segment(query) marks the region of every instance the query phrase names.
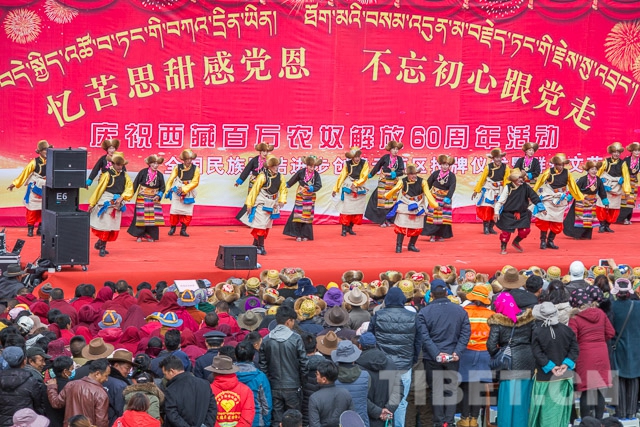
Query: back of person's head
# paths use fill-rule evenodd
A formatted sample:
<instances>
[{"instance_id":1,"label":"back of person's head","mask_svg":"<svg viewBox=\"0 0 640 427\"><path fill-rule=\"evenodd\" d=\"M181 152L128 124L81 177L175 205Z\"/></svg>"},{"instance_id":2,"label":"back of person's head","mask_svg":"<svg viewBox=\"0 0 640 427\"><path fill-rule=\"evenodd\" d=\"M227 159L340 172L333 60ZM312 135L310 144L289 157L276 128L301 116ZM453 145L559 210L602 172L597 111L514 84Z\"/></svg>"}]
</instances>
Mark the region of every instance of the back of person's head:
<instances>
[{"instance_id":1,"label":"back of person's head","mask_svg":"<svg viewBox=\"0 0 640 427\"><path fill-rule=\"evenodd\" d=\"M159 367L167 371L174 370L178 372L184 371L184 366L181 360L177 356L171 355L160 361Z\"/></svg>"},{"instance_id":2,"label":"back of person's head","mask_svg":"<svg viewBox=\"0 0 640 427\"><path fill-rule=\"evenodd\" d=\"M614 417L608 417L601 420L601 423L602 427L623 427L624 425L618 418Z\"/></svg>"},{"instance_id":3,"label":"back of person's head","mask_svg":"<svg viewBox=\"0 0 640 427\"><path fill-rule=\"evenodd\" d=\"M237 345L235 349L235 354L237 362L241 363L242 362L252 362L255 355L255 349L251 343L247 341L243 341Z\"/></svg>"},{"instance_id":4,"label":"back of person's head","mask_svg":"<svg viewBox=\"0 0 640 427\"><path fill-rule=\"evenodd\" d=\"M109 367L109 363L106 358L102 358L100 359L94 360L89 363L89 365L88 370L89 374L96 373L104 373Z\"/></svg>"},{"instance_id":5,"label":"back of person's head","mask_svg":"<svg viewBox=\"0 0 640 427\"><path fill-rule=\"evenodd\" d=\"M52 300L64 300L64 293L63 289L59 288L53 288L49 295Z\"/></svg>"},{"instance_id":6,"label":"back of person's head","mask_svg":"<svg viewBox=\"0 0 640 427\"><path fill-rule=\"evenodd\" d=\"M280 424L281 427L302 427L302 415L300 411L293 409L288 409L283 415L282 420Z\"/></svg>"},{"instance_id":7,"label":"back of person's head","mask_svg":"<svg viewBox=\"0 0 640 427\"><path fill-rule=\"evenodd\" d=\"M181 343L181 334L179 330L175 329L169 329L165 334L165 346L168 351L175 351L180 349Z\"/></svg>"},{"instance_id":8,"label":"back of person's head","mask_svg":"<svg viewBox=\"0 0 640 427\"><path fill-rule=\"evenodd\" d=\"M119 280L115 285L115 292L119 294L123 294L128 292L129 288L129 287L128 283L124 280Z\"/></svg>"},{"instance_id":9,"label":"back of person's head","mask_svg":"<svg viewBox=\"0 0 640 427\"><path fill-rule=\"evenodd\" d=\"M331 361L327 360L322 360L318 365L317 370L320 375L325 378L331 383L335 382L338 378L338 368L337 364Z\"/></svg>"},{"instance_id":10,"label":"back of person's head","mask_svg":"<svg viewBox=\"0 0 640 427\"><path fill-rule=\"evenodd\" d=\"M609 280L607 276L605 275L599 275L595 277L594 282L594 286L597 286L603 293L607 293L610 292L611 288Z\"/></svg>"},{"instance_id":11,"label":"back of person's head","mask_svg":"<svg viewBox=\"0 0 640 427\"><path fill-rule=\"evenodd\" d=\"M542 278L542 277L536 275L532 275L527 278L525 285L525 289L531 293L535 293L542 289L544 282Z\"/></svg>"},{"instance_id":12,"label":"back of person's head","mask_svg":"<svg viewBox=\"0 0 640 427\"><path fill-rule=\"evenodd\" d=\"M71 427L95 427L97 426L93 425L87 417L83 415L74 415L68 419L68 426Z\"/></svg>"},{"instance_id":13,"label":"back of person's head","mask_svg":"<svg viewBox=\"0 0 640 427\"><path fill-rule=\"evenodd\" d=\"M230 308L228 303L224 301L219 301L215 306L217 312L224 313L228 313Z\"/></svg>"},{"instance_id":14,"label":"back of person's head","mask_svg":"<svg viewBox=\"0 0 640 427\"><path fill-rule=\"evenodd\" d=\"M219 322L219 318L217 314L215 311L211 311L206 314L204 319L205 325L211 328L213 328L217 327Z\"/></svg>"},{"instance_id":15,"label":"back of person's head","mask_svg":"<svg viewBox=\"0 0 640 427\"><path fill-rule=\"evenodd\" d=\"M57 378L61 377L64 371L73 367L74 363L72 358L68 356L59 356L53 360L52 367L53 372Z\"/></svg>"},{"instance_id":16,"label":"back of person's head","mask_svg":"<svg viewBox=\"0 0 640 427\"><path fill-rule=\"evenodd\" d=\"M130 399L126 406L126 410L141 412L145 412L149 409L150 403L149 399L142 392L136 392Z\"/></svg>"},{"instance_id":17,"label":"back of person's head","mask_svg":"<svg viewBox=\"0 0 640 427\"><path fill-rule=\"evenodd\" d=\"M222 355L230 357L235 363L236 361L235 347L234 347L230 345L224 345L226 346L222 346L219 350L219 354Z\"/></svg>"},{"instance_id":18,"label":"back of person's head","mask_svg":"<svg viewBox=\"0 0 640 427\"><path fill-rule=\"evenodd\" d=\"M82 350L86 345L86 340L83 336L79 335L75 335L77 336L72 337L70 341L70 353L71 351L73 357L81 357L81 354Z\"/></svg>"},{"instance_id":19,"label":"back of person's head","mask_svg":"<svg viewBox=\"0 0 640 427\"><path fill-rule=\"evenodd\" d=\"M65 314L60 314L62 315L57 316L55 320L56 325L60 328L58 329L64 330L68 328L71 324L71 319L69 315Z\"/></svg>"},{"instance_id":20,"label":"back of person's head","mask_svg":"<svg viewBox=\"0 0 640 427\"><path fill-rule=\"evenodd\" d=\"M58 309L51 309L47 314L47 319L49 324L54 324L57 317L63 313Z\"/></svg>"},{"instance_id":21,"label":"back of person's head","mask_svg":"<svg viewBox=\"0 0 640 427\"><path fill-rule=\"evenodd\" d=\"M139 292L144 289L152 290L152 285L148 282L144 281L144 282L139 283L136 288L136 291Z\"/></svg>"},{"instance_id":22,"label":"back of person's head","mask_svg":"<svg viewBox=\"0 0 640 427\"><path fill-rule=\"evenodd\" d=\"M22 348L24 352L25 350L26 352L26 340L23 336L16 332L17 333L12 333L8 335L5 339L5 347L13 346Z\"/></svg>"},{"instance_id":23,"label":"back of person's head","mask_svg":"<svg viewBox=\"0 0 640 427\"><path fill-rule=\"evenodd\" d=\"M74 293L74 297L77 298L83 296L83 289L85 285L83 284L78 284L80 285L76 286Z\"/></svg>"},{"instance_id":24,"label":"back of person's head","mask_svg":"<svg viewBox=\"0 0 640 427\"><path fill-rule=\"evenodd\" d=\"M283 325L289 320L294 320L297 318L297 314L293 308L285 305L278 308L276 315L276 323L279 325Z\"/></svg>"},{"instance_id":25,"label":"back of person's head","mask_svg":"<svg viewBox=\"0 0 640 427\"><path fill-rule=\"evenodd\" d=\"M262 337L258 331L253 331L246 335L243 341L245 341L251 343L251 345L254 345L262 341Z\"/></svg>"},{"instance_id":26,"label":"back of person's head","mask_svg":"<svg viewBox=\"0 0 640 427\"><path fill-rule=\"evenodd\" d=\"M92 284L85 284L82 289L82 294L81 296L89 297L93 297L96 293L96 290L94 285Z\"/></svg>"},{"instance_id":27,"label":"back of person's head","mask_svg":"<svg viewBox=\"0 0 640 427\"><path fill-rule=\"evenodd\" d=\"M304 346L307 354L315 353L317 349L317 340L316 338L313 334L305 333L302 336Z\"/></svg>"},{"instance_id":28,"label":"back of person's head","mask_svg":"<svg viewBox=\"0 0 640 427\"><path fill-rule=\"evenodd\" d=\"M136 355L134 359L134 376L136 372L137 373L149 371L152 360L150 356L144 353L139 353L141 354Z\"/></svg>"},{"instance_id":29,"label":"back of person's head","mask_svg":"<svg viewBox=\"0 0 640 427\"><path fill-rule=\"evenodd\" d=\"M115 282L111 281L105 281L103 287L108 287L112 289L115 293Z\"/></svg>"}]
</instances>

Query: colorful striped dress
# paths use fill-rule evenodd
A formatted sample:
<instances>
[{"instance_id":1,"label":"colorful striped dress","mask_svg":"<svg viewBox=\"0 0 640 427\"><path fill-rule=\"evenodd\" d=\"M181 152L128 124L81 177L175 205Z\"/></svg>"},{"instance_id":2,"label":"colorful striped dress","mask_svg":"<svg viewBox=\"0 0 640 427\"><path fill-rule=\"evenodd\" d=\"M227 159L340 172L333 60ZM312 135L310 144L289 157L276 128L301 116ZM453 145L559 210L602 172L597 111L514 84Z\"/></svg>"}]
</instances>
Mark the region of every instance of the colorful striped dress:
<instances>
[{"instance_id":1,"label":"colorful striped dress","mask_svg":"<svg viewBox=\"0 0 640 427\"><path fill-rule=\"evenodd\" d=\"M135 204L134 217L127 231L131 235L138 238L147 237L155 240L159 240L159 226L164 226L164 221L162 207L160 201L153 201L156 196L161 199L165 191L165 181L161 172L156 171L155 176L150 170L150 168L145 168L139 172L135 179L133 184L134 192L137 192Z\"/></svg>"},{"instance_id":2,"label":"colorful striped dress","mask_svg":"<svg viewBox=\"0 0 640 427\"><path fill-rule=\"evenodd\" d=\"M440 171L435 171L429 177L427 181L432 193L438 204L438 207L429 207L425 220L425 224L422 233L424 235L447 239L453 237L452 228L452 200L456 187L456 175L450 171L443 173Z\"/></svg>"},{"instance_id":3,"label":"colorful striped dress","mask_svg":"<svg viewBox=\"0 0 640 427\"><path fill-rule=\"evenodd\" d=\"M369 174L369 178L381 172L376 191L370 196L365 213L365 217L374 223L381 224L385 222L386 215L396 202L396 199L388 200L383 196L394 187L400 177L404 175L405 166L402 156L393 156L390 154L384 154L376 164Z\"/></svg>"},{"instance_id":4,"label":"colorful striped dress","mask_svg":"<svg viewBox=\"0 0 640 427\"><path fill-rule=\"evenodd\" d=\"M591 239L593 229L600 227L600 223L596 215L595 207L598 197L602 199L607 197L607 193L601 180L597 176L590 178L588 174L577 180L576 184L584 196L584 200L580 201L575 201L568 212L564 220L564 235L578 239Z\"/></svg>"},{"instance_id":5,"label":"colorful striped dress","mask_svg":"<svg viewBox=\"0 0 640 427\"><path fill-rule=\"evenodd\" d=\"M296 172L287 183L287 187L289 188L298 183L294 207L283 231L283 234L297 238L309 240L313 240L313 225L316 197L317 192L322 188L322 184L320 174L315 170L311 172L305 167Z\"/></svg>"},{"instance_id":6,"label":"colorful striped dress","mask_svg":"<svg viewBox=\"0 0 640 427\"><path fill-rule=\"evenodd\" d=\"M622 196L620 212L617 222L622 224L626 220L630 221L638 199L638 175L640 171L640 158L634 158L630 156L624 159L624 161L627 165L629 171L631 192L628 194L623 194Z\"/></svg>"}]
</instances>

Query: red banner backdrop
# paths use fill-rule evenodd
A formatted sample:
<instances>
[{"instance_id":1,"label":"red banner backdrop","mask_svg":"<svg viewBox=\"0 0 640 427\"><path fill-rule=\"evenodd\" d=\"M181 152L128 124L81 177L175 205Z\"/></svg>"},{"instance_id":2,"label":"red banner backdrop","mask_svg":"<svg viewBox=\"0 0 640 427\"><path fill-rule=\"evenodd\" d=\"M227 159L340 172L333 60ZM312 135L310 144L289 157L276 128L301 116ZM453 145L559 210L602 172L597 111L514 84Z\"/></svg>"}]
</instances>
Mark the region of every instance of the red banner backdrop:
<instances>
[{"instance_id":1,"label":"red banner backdrop","mask_svg":"<svg viewBox=\"0 0 640 427\"><path fill-rule=\"evenodd\" d=\"M566 152L575 173L584 161L605 157L607 145L617 140L625 145L640 138L640 20L640 6L635 2L604 0L583 1L521 0L496 1L414 0L344 2L268 1L242 3L195 0L0 0L2 25L0 71L0 179L4 189L32 156L37 141L44 138L57 147L87 147L90 165L103 153L99 146L104 138L120 138L131 172L144 167L143 158L152 153L164 154L167 174L184 147L196 150L203 174L199 203L204 223L232 223L231 215L219 218L225 207L240 206L245 190L232 187L257 142L275 143L286 175L301 167L301 157L313 153L326 159L321 169L325 187L317 204L321 222L334 214L329 189L342 167L342 155L352 145L360 146L371 163L381 156L388 140L402 140L406 159L430 173L439 153L455 155L460 185L454 201L460 219L472 219L470 190L485 164L487 151L500 146L514 162L524 141L539 142L538 156L547 160L557 152ZM21 195L2 197L3 223L18 223Z\"/></svg>"}]
</instances>

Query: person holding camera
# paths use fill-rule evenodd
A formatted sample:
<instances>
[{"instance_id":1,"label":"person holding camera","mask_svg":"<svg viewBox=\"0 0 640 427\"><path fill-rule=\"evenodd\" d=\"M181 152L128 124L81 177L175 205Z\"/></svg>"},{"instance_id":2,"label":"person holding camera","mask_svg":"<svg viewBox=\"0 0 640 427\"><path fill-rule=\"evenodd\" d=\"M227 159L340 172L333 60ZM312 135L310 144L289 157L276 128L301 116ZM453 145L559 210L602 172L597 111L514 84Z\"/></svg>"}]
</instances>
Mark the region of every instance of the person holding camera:
<instances>
[{"instance_id":1,"label":"person holding camera","mask_svg":"<svg viewBox=\"0 0 640 427\"><path fill-rule=\"evenodd\" d=\"M434 279L431 284L432 302L420 310L417 320L418 329L421 336L424 363L427 383L432 392L432 402L434 426L455 425L455 416L457 400L456 394L458 386L458 372L460 357L466 349L471 335L471 329L469 319L464 309L447 298L447 287L444 281L440 279Z\"/></svg>"}]
</instances>

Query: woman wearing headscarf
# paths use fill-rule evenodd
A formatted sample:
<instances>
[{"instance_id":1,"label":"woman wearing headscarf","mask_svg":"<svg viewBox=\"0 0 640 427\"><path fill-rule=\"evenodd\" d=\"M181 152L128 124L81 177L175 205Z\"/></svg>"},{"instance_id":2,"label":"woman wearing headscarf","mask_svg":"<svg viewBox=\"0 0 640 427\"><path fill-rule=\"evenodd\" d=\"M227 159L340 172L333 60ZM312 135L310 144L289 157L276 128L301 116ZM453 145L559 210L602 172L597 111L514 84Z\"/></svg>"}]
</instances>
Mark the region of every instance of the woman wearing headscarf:
<instances>
[{"instance_id":1,"label":"woman wearing headscarf","mask_svg":"<svg viewBox=\"0 0 640 427\"><path fill-rule=\"evenodd\" d=\"M456 176L450 169L455 161L454 157L446 155L439 155L437 159L440 169L433 172L426 180L437 203L436 207L428 207L424 228L421 234L431 236L430 242L440 242L453 237L452 228L452 198L456 188Z\"/></svg>"},{"instance_id":2,"label":"woman wearing headscarf","mask_svg":"<svg viewBox=\"0 0 640 427\"><path fill-rule=\"evenodd\" d=\"M162 173L158 171L159 166L164 163L164 158L157 155L150 155L145 160L148 166L147 168L141 170L137 175L133 183L133 190L137 195L135 204L134 217L127 231L131 235L141 242L143 238L151 242L159 240L159 226L164 225L164 221L161 203L162 197L165 192L165 181Z\"/></svg>"},{"instance_id":3,"label":"woman wearing headscarf","mask_svg":"<svg viewBox=\"0 0 640 427\"><path fill-rule=\"evenodd\" d=\"M579 351L578 343L574 332L567 326L559 322L557 307L550 302L544 302L533 307L533 315L538 323L533 330L531 347L536 366L528 427L564 426L569 424L573 402L573 370L578 357Z\"/></svg>"},{"instance_id":4,"label":"woman wearing headscarf","mask_svg":"<svg viewBox=\"0 0 640 427\"><path fill-rule=\"evenodd\" d=\"M638 408L638 398L640 371L640 365L637 361L640 353L640 306L640 301L631 299L634 293L632 284L627 278L618 278L615 282L611 293L616 299L612 302L611 309L613 316L612 322L616 335L613 341L612 350L612 368L618 371L619 382L618 397L618 405L616 409L616 417L621 418L634 418Z\"/></svg>"},{"instance_id":5,"label":"woman wearing headscarf","mask_svg":"<svg viewBox=\"0 0 640 427\"><path fill-rule=\"evenodd\" d=\"M457 423L457 427L477 427L481 406L476 404L478 397L484 389L480 383L492 383L492 374L489 366L490 358L487 348L487 342L490 332L490 327L487 320L496 313L489 308L491 302L489 298L491 286L487 284L478 284L473 287L472 291L466 294L466 298L470 303L463 307L469 318L471 333L467 348L460 357L459 372L461 377L460 384L462 392L462 399L461 420Z\"/></svg>"},{"instance_id":6,"label":"woman wearing headscarf","mask_svg":"<svg viewBox=\"0 0 640 427\"><path fill-rule=\"evenodd\" d=\"M299 241L313 240L313 222L317 192L322 188L322 183L320 175L315 168L321 165L323 160L312 155L303 158L305 167L297 171L289 180L286 185L289 188L298 183L294 207L288 220L283 230L283 234L294 237Z\"/></svg>"},{"instance_id":7,"label":"woman wearing headscarf","mask_svg":"<svg viewBox=\"0 0 640 427\"><path fill-rule=\"evenodd\" d=\"M534 324L534 320L531 309L521 311L509 292L501 292L494 301L495 314L488 319L487 323L490 327L489 337L487 341L487 350L491 357L495 357L500 349L509 346L512 354L512 371L500 371L500 381L498 397L498 413L497 424L501 426L527 426L529 418L528 414L532 385L531 375L534 368L534 364L531 346L532 331Z\"/></svg>"},{"instance_id":8,"label":"woman wearing headscarf","mask_svg":"<svg viewBox=\"0 0 640 427\"><path fill-rule=\"evenodd\" d=\"M589 286L585 289L579 288L571 292L570 303L573 308L568 326L573 330L577 338L579 349L579 354L576 364L576 388L580 394L580 417L583 418L588 415L594 416L599 419L603 418L605 402L603 390L611 387L612 383L607 341L614 337L615 331L605 313L598 307L598 303L604 300L604 295L598 287Z\"/></svg>"},{"instance_id":9,"label":"woman wearing headscarf","mask_svg":"<svg viewBox=\"0 0 640 427\"><path fill-rule=\"evenodd\" d=\"M147 289L144 289L139 292L137 299L137 305L141 308L143 313L145 317L158 310L157 309L158 302L155 297L151 291Z\"/></svg>"},{"instance_id":10,"label":"woman wearing headscarf","mask_svg":"<svg viewBox=\"0 0 640 427\"><path fill-rule=\"evenodd\" d=\"M402 157L398 155L399 151L403 148L403 143L395 141L391 141L385 146L385 150L389 152L381 157L368 175L369 179L381 172L377 187L377 191L371 195L367 204L365 212L365 217L371 221L378 224L382 227L387 227L393 224L386 216L392 208L396 200L395 199L387 199L383 196L388 192L397 184L398 179L404 175L404 161Z\"/></svg>"}]
</instances>

